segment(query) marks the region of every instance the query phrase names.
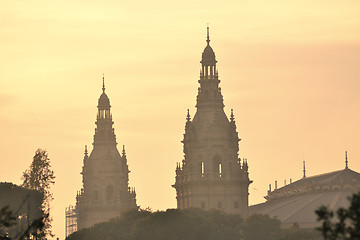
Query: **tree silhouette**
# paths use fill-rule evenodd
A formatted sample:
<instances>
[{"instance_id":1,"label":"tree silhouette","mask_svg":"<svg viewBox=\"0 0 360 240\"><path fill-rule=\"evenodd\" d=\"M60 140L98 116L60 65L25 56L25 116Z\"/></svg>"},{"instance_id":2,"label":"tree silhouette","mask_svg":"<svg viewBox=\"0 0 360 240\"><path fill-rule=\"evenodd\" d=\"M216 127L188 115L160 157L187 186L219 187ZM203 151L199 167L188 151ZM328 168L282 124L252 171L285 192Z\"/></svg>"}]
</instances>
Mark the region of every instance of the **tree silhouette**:
<instances>
[{"instance_id":1,"label":"tree silhouette","mask_svg":"<svg viewBox=\"0 0 360 240\"><path fill-rule=\"evenodd\" d=\"M36 232L36 237L39 239L47 239L47 236L53 236L51 230L50 231L52 219L49 215L50 208L49 205L53 198L50 189L51 185L55 183L54 180L55 178L53 169L51 170L50 160L46 151L39 148L35 153L33 160L29 168L23 174L23 182L22 186L28 189L35 190L39 191L43 197L42 207L44 212L43 223L44 226Z\"/></svg>"},{"instance_id":2,"label":"tree silhouette","mask_svg":"<svg viewBox=\"0 0 360 240\"><path fill-rule=\"evenodd\" d=\"M340 208L335 212L331 210L325 206L320 207L316 212L318 216L318 221L322 221L322 225L319 229L322 233L324 240L334 240L338 239L349 240L360 240L360 192L352 195L349 199L350 203L349 208Z\"/></svg>"}]
</instances>

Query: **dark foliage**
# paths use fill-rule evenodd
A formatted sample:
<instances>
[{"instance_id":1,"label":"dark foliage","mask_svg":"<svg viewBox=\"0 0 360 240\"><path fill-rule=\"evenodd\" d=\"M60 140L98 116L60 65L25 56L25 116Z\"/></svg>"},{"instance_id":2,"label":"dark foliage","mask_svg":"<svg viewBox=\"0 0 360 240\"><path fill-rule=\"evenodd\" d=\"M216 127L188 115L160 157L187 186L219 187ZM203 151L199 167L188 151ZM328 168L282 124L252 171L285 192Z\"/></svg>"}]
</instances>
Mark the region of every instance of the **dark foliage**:
<instances>
[{"instance_id":1,"label":"dark foliage","mask_svg":"<svg viewBox=\"0 0 360 240\"><path fill-rule=\"evenodd\" d=\"M13 238L20 239L26 237L28 233L33 233L37 231L37 229L41 228L39 221L43 219L44 215L42 208L42 202L43 196L39 191L31 190L9 183L0 183L0 239L9 239Z\"/></svg>"},{"instance_id":2,"label":"dark foliage","mask_svg":"<svg viewBox=\"0 0 360 240\"><path fill-rule=\"evenodd\" d=\"M269 239L288 240L303 240L306 235L306 240L318 240L311 231L304 232L298 229L295 231L284 231L280 230L280 221L269 217L265 215L255 215L251 216L244 222L240 215L233 215L214 210L210 211L203 211L199 209L187 209L183 210L173 209L169 209L164 211L151 212L147 210L134 210L126 213L120 217L104 223L97 224L90 228L80 230L70 235L66 240L96 240L100 239L109 240L197 240L242 240L264 240Z\"/></svg>"},{"instance_id":3,"label":"dark foliage","mask_svg":"<svg viewBox=\"0 0 360 240\"><path fill-rule=\"evenodd\" d=\"M322 221L322 225L319 229L322 233L324 239L327 240L343 239L344 240L360 240L360 191L358 194L354 194L349 198L350 202L349 208L340 208L335 212L324 206L320 207L316 212L318 216L318 221Z\"/></svg>"},{"instance_id":4,"label":"dark foliage","mask_svg":"<svg viewBox=\"0 0 360 240\"><path fill-rule=\"evenodd\" d=\"M39 148L35 153L33 160L29 168L23 174L23 182L22 186L28 189L35 190L39 191L43 196L42 201L42 210L44 214L42 218L42 227L37 230L36 233L32 233L38 240L47 239L48 236L52 237L51 226L52 219L49 215L50 210L49 205L52 199L52 194L50 190L51 185L55 183L54 180L55 178L53 170L51 170L50 160L46 151Z\"/></svg>"},{"instance_id":5,"label":"dark foliage","mask_svg":"<svg viewBox=\"0 0 360 240\"><path fill-rule=\"evenodd\" d=\"M67 240L76 240L85 239L89 240L101 239L126 240L145 239L150 240L154 239L159 240L167 240L171 239L178 240L194 240L200 239L204 240L235 239L242 239L243 226L244 226L242 218L238 215L228 215L218 211L211 211L207 212L196 209L176 210L178 209L170 209L163 211L151 212L147 210L135 210L128 212L119 218L110 221L105 223L98 224L90 228L81 230L70 235Z\"/></svg>"},{"instance_id":6,"label":"dark foliage","mask_svg":"<svg viewBox=\"0 0 360 240\"><path fill-rule=\"evenodd\" d=\"M0 209L0 239L8 239L8 228L16 224L16 218L13 214L11 210L9 210L9 206L6 206Z\"/></svg>"},{"instance_id":7,"label":"dark foliage","mask_svg":"<svg viewBox=\"0 0 360 240\"><path fill-rule=\"evenodd\" d=\"M283 240L321 240L322 238L320 233L315 229L300 229L298 224L295 223L291 228L282 230L281 237L276 239Z\"/></svg>"},{"instance_id":8,"label":"dark foliage","mask_svg":"<svg viewBox=\"0 0 360 240\"><path fill-rule=\"evenodd\" d=\"M281 222L277 219L271 218L267 215L255 214L246 219L245 226L245 239L250 240L255 240L259 239L264 240L270 240L277 239L280 235L281 229L280 231L280 226Z\"/></svg>"}]
</instances>

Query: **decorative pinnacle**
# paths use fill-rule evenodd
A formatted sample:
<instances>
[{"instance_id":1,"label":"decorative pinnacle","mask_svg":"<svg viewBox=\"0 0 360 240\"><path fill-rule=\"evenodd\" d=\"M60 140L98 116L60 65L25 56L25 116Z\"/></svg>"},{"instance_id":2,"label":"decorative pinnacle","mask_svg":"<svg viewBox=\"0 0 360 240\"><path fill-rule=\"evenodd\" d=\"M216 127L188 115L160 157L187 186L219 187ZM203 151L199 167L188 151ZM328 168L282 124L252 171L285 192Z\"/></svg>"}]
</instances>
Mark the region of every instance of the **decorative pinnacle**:
<instances>
[{"instance_id":1,"label":"decorative pinnacle","mask_svg":"<svg viewBox=\"0 0 360 240\"><path fill-rule=\"evenodd\" d=\"M305 161L303 161L303 178L306 178L306 172Z\"/></svg>"},{"instance_id":2,"label":"decorative pinnacle","mask_svg":"<svg viewBox=\"0 0 360 240\"><path fill-rule=\"evenodd\" d=\"M209 24L207 24L207 40L206 41L209 46L210 39L209 36Z\"/></svg>"},{"instance_id":3,"label":"decorative pinnacle","mask_svg":"<svg viewBox=\"0 0 360 240\"><path fill-rule=\"evenodd\" d=\"M191 119L189 112L189 109L187 109L187 116L186 120L188 121L192 120Z\"/></svg>"},{"instance_id":4,"label":"decorative pinnacle","mask_svg":"<svg viewBox=\"0 0 360 240\"><path fill-rule=\"evenodd\" d=\"M232 108L231 111L230 120L233 122L234 121L234 117L233 110Z\"/></svg>"},{"instance_id":5,"label":"decorative pinnacle","mask_svg":"<svg viewBox=\"0 0 360 240\"><path fill-rule=\"evenodd\" d=\"M87 158L88 154L87 145L85 145L85 150L84 154Z\"/></svg>"},{"instance_id":6,"label":"decorative pinnacle","mask_svg":"<svg viewBox=\"0 0 360 240\"><path fill-rule=\"evenodd\" d=\"M122 152L123 156L126 155L125 146L126 145L123 145L123 149Z\"/></svg>"},{"instance_id":7,"label":"decorative pinnacle","mask_svg":"<svg viewBox=\"0 0 360 240\"><path fill-rule=\"evenodd\" d=\"M345 162L346 164L345 169L348 169L348 164L347 151L345 151Z\"/></svg>"},{"instance_id":8,"label":"decorative pinnacle","mask_svg":"<svg viewBox=\"0 0 360 240\"><path fill-rule=\"evenodd\" d=\"M104 72L103 74L103 86L102 87L103 93L105 93L105 89L104 76Z\"/></svg>"}]
</instances>

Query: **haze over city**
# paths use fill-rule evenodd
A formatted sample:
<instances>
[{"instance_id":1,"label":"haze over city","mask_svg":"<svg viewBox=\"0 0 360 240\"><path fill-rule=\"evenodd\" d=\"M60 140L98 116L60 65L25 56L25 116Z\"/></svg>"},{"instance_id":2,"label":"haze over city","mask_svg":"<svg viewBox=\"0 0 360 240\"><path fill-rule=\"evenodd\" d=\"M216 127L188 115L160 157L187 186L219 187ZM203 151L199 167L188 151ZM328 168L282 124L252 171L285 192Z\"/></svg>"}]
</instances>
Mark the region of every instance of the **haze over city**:
<instances>
[{"instance_id":1,"label":"haze over city","mask_svg":"<svg viewBox=\"0 0 360 240\"><path fill-rule=\"evenodd\" d=\"M216 54L226 114L233 108L240 141L239 157L248 159L250 179L254 181L250 186L249 205L262 202L269 184L277 180L280 187L291 178L296 180L302 177L302 162L306 161L308 176L345 168L345 150L348 150L349 168L359 172L360 100L360 67L360 3L356 1L264 1L181 1L127 2L67 1L55 2L39 1L3 1L0 8L0 82L1 170L0 180L20 184L23 171L28 168L37 147L48 151L56 178L53 189L54 199L52 203L53 231L60 240L64 238L64 208L75 203L76 192L82 187L81 173L85 145L92 149L98 99L101 93L103 72L105 77L106 92L110 99L115 131L119 149L125 144L130 172L130 186L136 187L137 203L142 208L161 209L176 208L175 190L171 186L175 181L175 167L183 158L182 145L187 109L194 115L202 50L206 45L206 27L209 22L211 44Z\"/></svg>"}]
</instances>

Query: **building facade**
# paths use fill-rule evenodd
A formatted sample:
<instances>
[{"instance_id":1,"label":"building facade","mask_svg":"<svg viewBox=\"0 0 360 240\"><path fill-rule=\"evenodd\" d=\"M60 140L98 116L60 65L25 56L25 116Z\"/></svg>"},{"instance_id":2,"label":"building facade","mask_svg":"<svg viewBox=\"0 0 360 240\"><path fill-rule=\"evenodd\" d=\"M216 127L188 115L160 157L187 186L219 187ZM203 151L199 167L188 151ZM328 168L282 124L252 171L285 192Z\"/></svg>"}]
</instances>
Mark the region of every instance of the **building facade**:
<instances>
[{"instance_id":1,"label":"building facade","mask_svg":"<svg viewBox=\"0 0 360 240\"><path fill-rule=\"evenodd\" d=\"M129 171L124 145L121 155L118 150L115 133L113 126L112 115L110 109L110 101L105 92L104 79L103 84L102 93L98 101L98 111L93 145L93 149L89 156L86 146L84 156L82 173L83 181L83 187L77 195L76 200L77 229L87 228L97 223L106 221L110 219L118 216L125 211L137 208L136 201L136 195L135 190L130 188L128 182L128 177Z\"/></svg>"},{"instance_id":2,"label":"building facade","mask_svg":"<svg viewBox=\"0 0 360 240\"><path fill-rule=\"evenodd\" d=\"M267 196L265 196L266 202L251 206L249 210L251 214L265 214L271 217L275 217L281 221L281 228L291 228L295 224L301 228L306 229L311 229L322 226L317 220L316 210L323 205L334 211L341 207L348 208L350 204L348 199L351 195L360 191L360 174L352 170L348 167L347 153L346 152L345 168L340 170L313 176L306 176L304 167L303 178L279 188L275 185L275 189L272 189L270 184Z\"/></svg>"},{"instance_id":3,"label":"building facade","mask_svg":"<svg viewBox=\"0 0 360 240\"><path fill-rule=\"evenodd\" d=\"M251 182L249 178L247 161L245 158L242 162L238 155L239 149L239 140L234 117L232 110L229 120L224 111L223 97L219 85L220 82L217 71L215 54L210 45L209 32L209 27L207 30L207 44L202 54L200 77L196 106L197 110L192 121L189 112L186 119L185 132L183 140L183 146L184 158L181 164L178 163L176 169L176 180L173 186L176 190L177 206L180 209L195 207L206 210L213 209L218 209L228 213L241 214L245 217L248 213L248 187Z\"/></svg>"}]
</instances>

